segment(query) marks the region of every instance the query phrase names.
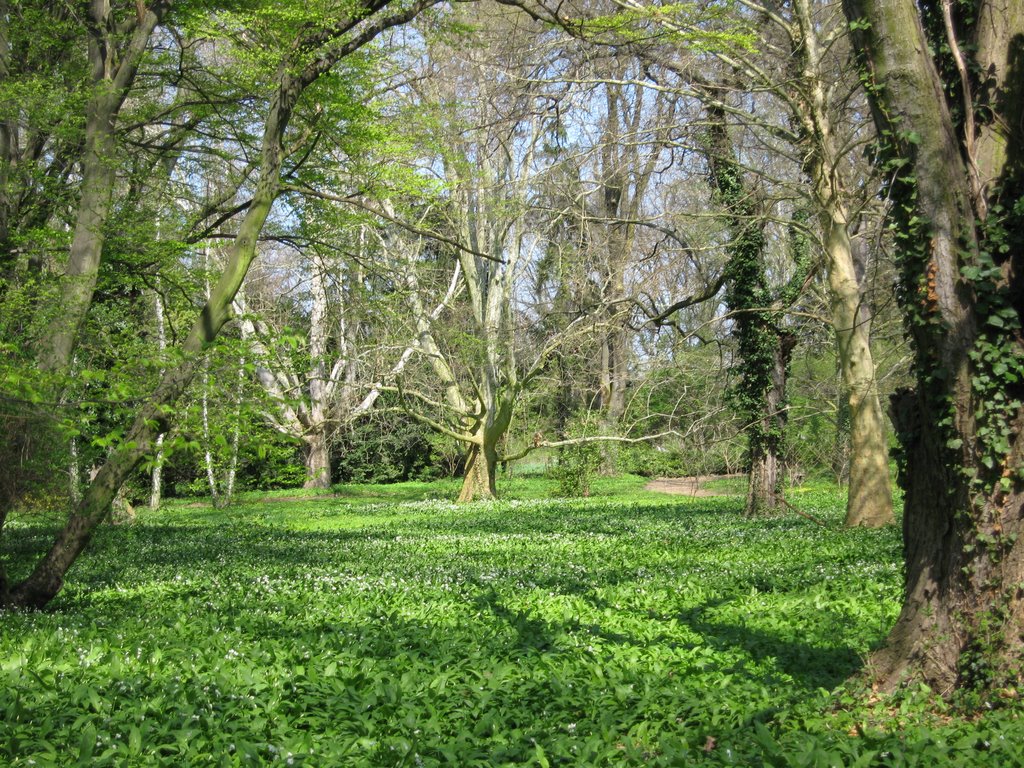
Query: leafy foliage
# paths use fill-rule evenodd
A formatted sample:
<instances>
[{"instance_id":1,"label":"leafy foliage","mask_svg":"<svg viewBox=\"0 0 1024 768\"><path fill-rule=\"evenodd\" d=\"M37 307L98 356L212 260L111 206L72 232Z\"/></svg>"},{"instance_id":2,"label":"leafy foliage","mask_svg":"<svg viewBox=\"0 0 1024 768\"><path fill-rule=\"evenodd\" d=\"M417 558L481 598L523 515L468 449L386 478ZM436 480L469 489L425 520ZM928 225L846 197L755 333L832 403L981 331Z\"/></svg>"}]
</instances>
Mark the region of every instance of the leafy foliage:
<instances>
[{"instance_id":1,"label":"leafy foliage","mask_svg":"<svg viewBox=\"0 0 1024 768\"><path fill-rule=\"evenodd\" d=\"M403 503L367 498L368 489L344 486L338 496L245 505L227 511L175 506L145 515L137 526L102 529L94 556L81 564L49 613L8 614L0 647L0 763L22 765L511 765L806 765L1019 764L1023 742L1015 707L998 710L976 722L923 714L935 701L919 692L897 704L867 704L850 689L826 693L852 672L894 619L899 599L898 535L893 531L841 530L842 502L834 492L808 491L793 496L795 503L832 524L827 530L801 519L741 520L737 499L671 499L639 494L578 500L509 501L457 507L437 498ZM10 571L19 572L49 532L13 522ZM404 484L369 490L401 499L452 493L451 485ZM538 484L516 480L512 492L542 497L547 492ZM616 480L620 494L636 485Z\"/></svg>"},{"instance_id":2,"label":"leafy foliage","mask_svg":"<svg viewBox=\"0 0 1024 768\"><path fill-rule=\"evenodd\" d=\"M603 446L597 442L582 442L564 446L559 450L557 465L550 470L551 475L559 482L559 495L567 497L590 497L592 478L600 468L603 460ZM601 422L596 414L585 412L569 421L564 431L566 438L573 439L590 437L601 432Z\"/></svg>"}]
</instances>

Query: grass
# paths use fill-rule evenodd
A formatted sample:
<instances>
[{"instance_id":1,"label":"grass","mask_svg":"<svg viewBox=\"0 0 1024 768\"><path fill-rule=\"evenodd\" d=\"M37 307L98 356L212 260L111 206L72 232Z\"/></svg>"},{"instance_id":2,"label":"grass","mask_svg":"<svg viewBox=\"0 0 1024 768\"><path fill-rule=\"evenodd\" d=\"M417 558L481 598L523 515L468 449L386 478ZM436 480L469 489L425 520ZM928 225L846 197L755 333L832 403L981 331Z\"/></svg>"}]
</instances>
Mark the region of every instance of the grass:
<instances>
[{"instance_id":1,"label":"grass","mask_svg":"<svg viewBox=\"0 0 1024 768\"><path fill-rule=\"evenodd\" d=\"M700 486L709 491L722 495L745 495L747 491L747 479L743 477L728 476L705 481Z\"/></svg>"},{"instance_id":2,"label":"grass","mask_svg":"<svg viewBox=\"0 0 1024 768\"><path fill-rule=\"evenodd\" d=\"M449 501L453 488L442 484L339 488L332 497L248 499L228 511L179 505L144 514L134 527L104 528L48 613L4 615L0 651L0 765L237 766L241 765L380 766L996 765L1021 765L1024 730L1011 707L969 721L947 712L925 691L877 703L844 683L896 618L900 589L899 532L841 529L842 501L837 492L819 487L800 494L800 508L830 523L825 529L795 516L766 521L743 520L737 499L668 497L642 492L639 479L601 480L608 495L584 500L550 499L551 488L535 480L512 481L504 490L519 499L457 507ZM9 568L23 570L49 533L24 524L7 532Z\"/></svg>"}]
</instances>

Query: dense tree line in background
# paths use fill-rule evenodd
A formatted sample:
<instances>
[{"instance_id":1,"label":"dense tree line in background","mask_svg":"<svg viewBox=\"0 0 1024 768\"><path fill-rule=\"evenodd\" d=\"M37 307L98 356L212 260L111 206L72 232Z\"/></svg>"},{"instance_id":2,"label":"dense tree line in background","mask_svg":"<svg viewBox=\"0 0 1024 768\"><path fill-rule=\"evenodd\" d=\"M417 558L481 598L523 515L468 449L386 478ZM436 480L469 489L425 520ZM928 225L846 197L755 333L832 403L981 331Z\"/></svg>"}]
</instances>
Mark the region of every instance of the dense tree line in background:
<instances>
[{"instance_id":1,"label":"dense tree line in background","mask_svg":"<svg viewBox=\"0 0 1024 768\"><path fill-rule=\"evenodd\" d=\"M441 4L428 0L293 4L249 0L73 3L0 2L0 464L0 530L11 512L57 521L61 531L30 574L0 574L0 603L44 606L111 507L197 492L227 504L236 489L459 475L462 500L494 497L500 467L553 465L568 492L584 492L593 471L663 474L749 473L748 515L780 510L787 479L822 473L849 484L848 525L882 525L893 521L885 401L894 391L899 466L907 493L908 601L891 644L874 662L890 685L907 667L946 687L998 676L991 661L1019 651L1021 466L1020 116L1024 15L1008 2L730 2L658 6L623 0ZM913 343L905 354L900 317Z\"/></svg>"}]
</instances>

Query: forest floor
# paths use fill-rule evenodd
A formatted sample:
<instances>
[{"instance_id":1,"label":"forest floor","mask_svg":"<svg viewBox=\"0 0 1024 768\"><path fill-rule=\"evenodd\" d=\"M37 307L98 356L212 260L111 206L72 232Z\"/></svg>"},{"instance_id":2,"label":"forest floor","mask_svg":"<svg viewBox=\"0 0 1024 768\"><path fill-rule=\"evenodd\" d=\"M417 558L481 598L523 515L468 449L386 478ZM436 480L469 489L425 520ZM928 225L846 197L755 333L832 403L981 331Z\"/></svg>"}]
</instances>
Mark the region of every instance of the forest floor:
<instances>
[{"instance_id":1,"label":"forest floor","mask_svg":"<svg viewBox=\"0 0 1024 768\"><path fill-rule=\"evenodd\" d=\"M458 481L334 486L330 503L298 489L247 491L229 508L190 508L191 498L140 511L135 525L103 526L48 611L0 614L0 767L67 766L166 768L183 765L425 766L591 766L595 768L725 768L729 766L1024 766L1024 704L1008 699L981 714L959 712L924 688L909 686L892 700L863 689L856 676L897 618L903 593L900 529L845 529L845 490L818 482L791 489L801 508L822 522L816 526L799 517L743 518L741 495L695 498L644 491L648 478L599 476L589 498L557 498L558 482L549 478L499 478L503 500L454 505ZM47 549L57 528L34 517L6 521L1 559L12 578L24 575ZM697 479L695 491L742 490L744 478ZM264 499L292 496L303 500L269 504Z\"/></svg>"}]
</instances>

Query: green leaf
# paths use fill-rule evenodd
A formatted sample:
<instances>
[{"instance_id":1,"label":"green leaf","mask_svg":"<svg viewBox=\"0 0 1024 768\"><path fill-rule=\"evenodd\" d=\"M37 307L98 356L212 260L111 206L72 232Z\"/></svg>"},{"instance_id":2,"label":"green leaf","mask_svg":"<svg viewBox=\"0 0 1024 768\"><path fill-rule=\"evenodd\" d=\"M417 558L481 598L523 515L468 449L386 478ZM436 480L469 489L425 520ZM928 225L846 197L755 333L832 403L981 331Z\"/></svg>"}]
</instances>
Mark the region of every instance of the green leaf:
<instances>
[{"instance_id":1,"label":"green leaf","mask_svg":"<svg viewBox=\"0 0 1024 768\"><path fill-rule=\"evenodd\" d=\"M79 751L77 764L81 766L86 766L90 764L95 750L97 738L97 733L95 728L92 723L88 723L83 727L79 741Z\"/></svg>"}]
</instances>

